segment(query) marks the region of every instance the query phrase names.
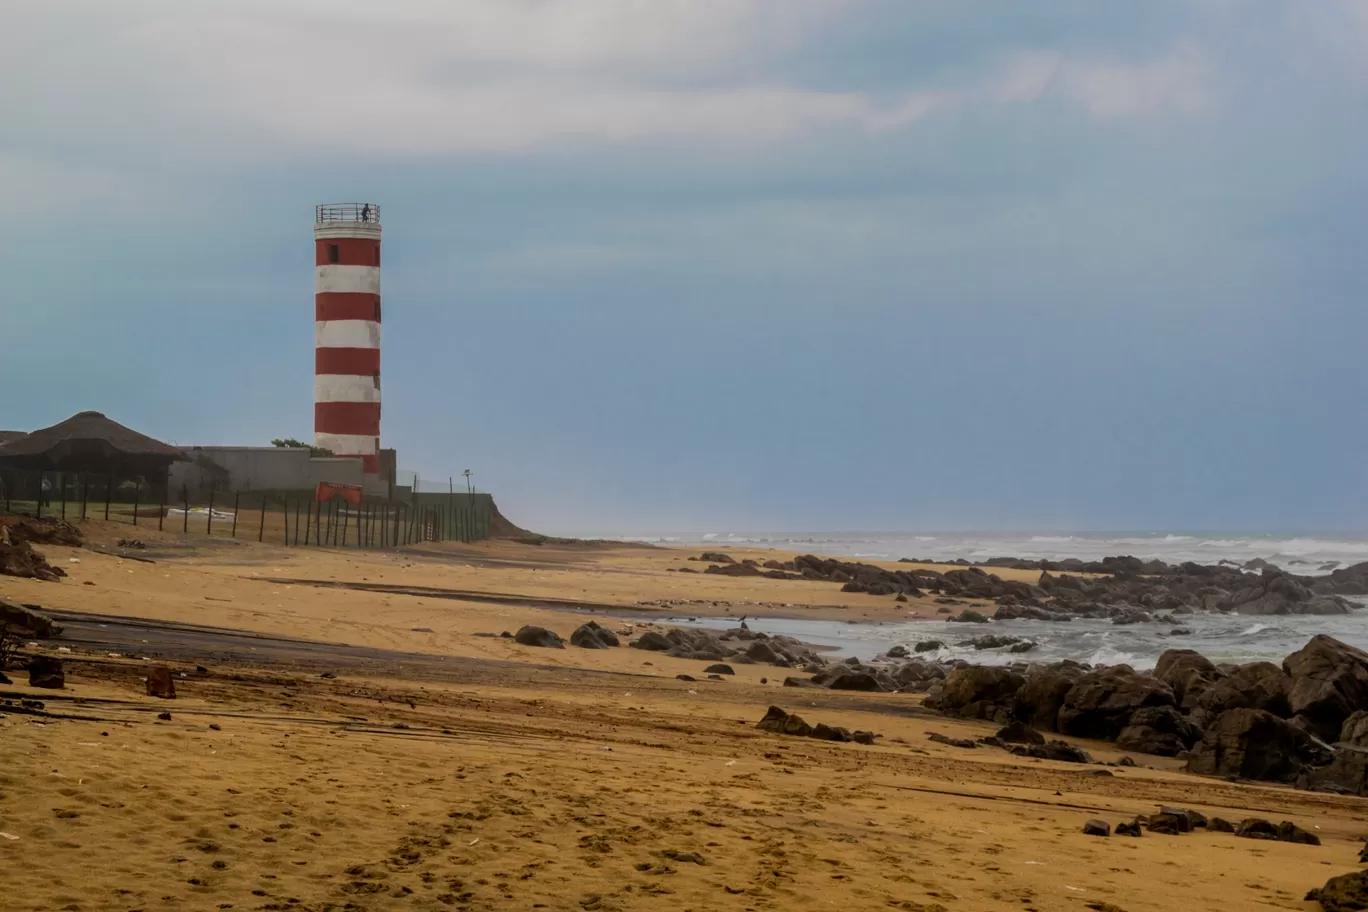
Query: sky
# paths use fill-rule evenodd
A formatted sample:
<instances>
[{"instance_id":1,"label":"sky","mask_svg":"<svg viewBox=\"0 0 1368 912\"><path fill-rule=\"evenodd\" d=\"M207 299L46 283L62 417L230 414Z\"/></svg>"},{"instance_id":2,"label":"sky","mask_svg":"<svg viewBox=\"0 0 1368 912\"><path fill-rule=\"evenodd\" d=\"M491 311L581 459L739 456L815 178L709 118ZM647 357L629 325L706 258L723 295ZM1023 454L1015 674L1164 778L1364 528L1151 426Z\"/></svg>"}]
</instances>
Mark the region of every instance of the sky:
<instances>
[{"instance_id":1,"label":"sky","mask_svg":"<svg viewBox=\"0 0 1368 912\"><path fill-rule=\"evenodd\" d=\"M330 0L0 0L0 428L36 429L88 408L177 444L255 444L312 434L313 205L354 200L381 204L385 235L382 441L425 479L470 470L516 522L545 533L648 534L956 530L1368 530L1368 368L1368 0L1153 0L1130 4L1082 0Z\"/></svg>"}]
</instances>

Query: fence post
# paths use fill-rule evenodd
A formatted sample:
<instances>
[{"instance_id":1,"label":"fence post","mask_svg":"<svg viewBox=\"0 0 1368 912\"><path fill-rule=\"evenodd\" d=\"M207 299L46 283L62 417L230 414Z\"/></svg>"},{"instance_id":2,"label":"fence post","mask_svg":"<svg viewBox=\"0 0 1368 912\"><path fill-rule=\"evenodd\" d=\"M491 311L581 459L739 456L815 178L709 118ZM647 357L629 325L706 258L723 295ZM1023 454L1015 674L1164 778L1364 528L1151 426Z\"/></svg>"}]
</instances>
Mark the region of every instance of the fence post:
<instances>
[{"instance_id":1,"label":"fence post","mask_svg":"<svg viewBox=\"0 0 1368 912\"><path fill-rule=\"evenodd\" d=\"M82 498L81 519L84 523L87 517L88 493L88 475L82 475Z\"/></svg>"},{"instance_id":2,"label":"fence post","mask_svg":"<svg viewBox=\"0 0 1368 912\"><path fill-rule=\"evenodd\" d=\"M264 524L267 507L267 496L263 492L261 500L261 505L259 521L259 535L258 540L260 544L264 539Z\"/></svg>"},{"instance_id":3,"label":"fence post","mask_svg":"<svg viewBox=\"0 0 1368 912\"><path fill-rule=\"evenodd\" d=\"M169 485L169 481L167 481L160 486L160 490L158 518L158 532L163 531Z\"/></svg>"},{"instance_id":4,"label":"fence post","mask_svg":"<svg viewBox=\"0 0 1368 912\"><path fill-rule=\"evenodd\" d=\"M188 533L188 519L189 513L188 490L188 484L183 484L182 489L183 511L183 535Z\"/></svg>"},{"instance_id":5,"label":"fence post","mask_svg":"<svg viewBox=\"0 0 1368 912\"><path fill-rule=\"evenodd\" d=\"M236 534L236 528L238 520L238 516L240 505L240 492L235 492L233 518L230 533L230 537L235 538Z\"/></svg>"},{"instance_id":6,"label":"fence post","mask_svg":"<svg viewBox=\"0 0 1368 912\"><path fill-rule=\"evenodd\" d=\"M44 471L40 471L38 478L36 517L41 519L44 495L43 486L45 475Z\"/></svg>"},{"instance_id":7,"label":"fence post","mask_svg":"<svg viewBox=\"0 0 1368 912\"><path fill-rule=\"evenodd\" d=\"M347 541L347 534L350 515L350 511L343 506L343 520L341 530L341 539L340 546L345 548Z\"/></svg>"},{"instance_id":8,"label":"fence post","mask_svg":"<svg viewBox=\"0 0 1368 912\"><path fill-rule=\"evenodd\" d=\"M289 532L290 528L289 519L289 501L287 495L282 501L282 518L284 527L283 538L284 543L287 547L290 543Z\"/></svg>"},{"instance_id":9,"label":"fence post","mask_svg":"<svg viewBox=\"0 0 1368 912\"><path fill-rule=\"evenodd\" d=\"M61 494L60 517L64 522L66 517L66 481L65 472L61 472L58 476L61 487Z\"/></svg>"},{"instance_id":10,"label":"fence post","mask_svg":"<svg viewBox=\"0 0 1368 912\"><path fill-rule=\"evenodd\" d=\"M214 507L214 490L211 485L208 501L208 507L206 527L206 535L212 538L213 505Z\"/></svg>"},{"instance_id":11,"label":"fence post","mask_svg":"<svg viewBox=\"0 0 1368 912\"><path fill-rule=\"evenodd\" d=\"M312 517L313 505L312 501L306 501L306 524L303 539L304 545L308 546L312 527ZM296 527L298 525L296 521Z\"/></svg>"},{"instance_id":12,"label":"fence post","mask_svg":"<svg viewBox=\"0 0 1368 912\"><path fill-rule=\"evenodd\" d=\"M140 500L140 482L135 482L135 491L133 507L133 525L136 526L138 519L138 512Z\"/></svg>"},{"instance_id":13,"label":"fence post","mask_svg":"<svg viewBox=\"0 0 1368 912\"><path fill-rule=\"evenodd\" d=\"M299 532L300 504L298 500L296 500L294 517L295 521L295 527L293 543L296 547L299 543Z\"/></svg>"},{"instance_id":14,"label":"fence post","mask_svg":"<svg viewBox=\"0 0 1368 912\"><path fill-rule=\"evenodd\" d=\"M104 514L104 519L106 522L109 520L110 504L112 493L112 476L106 475L106 492Z\"/></svg>"}]
</instances>

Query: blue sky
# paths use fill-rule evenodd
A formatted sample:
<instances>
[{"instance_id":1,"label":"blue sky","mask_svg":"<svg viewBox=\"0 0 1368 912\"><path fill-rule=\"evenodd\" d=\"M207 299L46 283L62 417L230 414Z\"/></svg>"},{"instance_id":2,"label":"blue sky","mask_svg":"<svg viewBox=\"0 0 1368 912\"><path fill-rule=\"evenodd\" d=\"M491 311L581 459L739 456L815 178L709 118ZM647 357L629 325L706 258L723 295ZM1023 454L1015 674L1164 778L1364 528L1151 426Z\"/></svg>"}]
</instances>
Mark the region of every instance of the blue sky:
<instances>
[{"instance_id":1,"label":"blue sky","mask_svg":"<svg viewBox=\"0 0 1368 912\"><path fill-rule=\"evenodd\" d=\"M1 427L42 427L86 407L179 443L252 443L312 433L312 205L362 199L382 204L386 239L383 437L407 467L440 478L466 468L523 525L557 533L973 529L1368 529L1364 344L1368 327L1368 1L1209 0L974 2L939 0L242 0L81 2L13 9L0 36L0 251Z\"/></svg>"}]
</instances>

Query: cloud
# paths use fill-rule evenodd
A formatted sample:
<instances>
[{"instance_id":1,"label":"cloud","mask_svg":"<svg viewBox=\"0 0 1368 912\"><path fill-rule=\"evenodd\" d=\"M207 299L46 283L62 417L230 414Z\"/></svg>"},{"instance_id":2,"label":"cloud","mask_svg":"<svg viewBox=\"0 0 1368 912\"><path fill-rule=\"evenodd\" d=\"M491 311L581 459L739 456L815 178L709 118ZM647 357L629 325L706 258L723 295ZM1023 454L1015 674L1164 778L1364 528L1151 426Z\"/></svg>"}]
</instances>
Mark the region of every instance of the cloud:
<instances>
[{"instance_id":1,"label":"cloud","mask_svg":"<svg viewBox=\"0 0 1368 912\"><path fill-rule=\"evenodd\" d=\"M950 84L908 77L875 91L811 84L802 77L802 54L837 24L862 21L873 0L412 0L382 4L357 0L210 0L190 5L144 0L116 10L86 3L78 17L40 9L16 15L10 41L0 40L0 79L30 88L25 98L0 105L9 122L31 126L21 141L43 148L70 148L97 131L106 156L136 162L149 144L166 169L306 158L324 150L354 156L446 156L623 146L765 144L831 132L863 135L907 129L939 113L966 107L1060 101L1101 119L1192 111L1208 98L1209 69L1198 52L1184 49L1151 60L1075 59L1051 51L1025 51Z\"/></svg>"},{"instance_id":2,"label":"cloud","mask_svg":"<svg viewBox=\"0 0 1368 912\"><path fill-rule=\"evenodd\" d=\"M1058 54L1043 52L1020 54L1007 67L995 94L1003 103L1026 103L1053 97L1076 106L1096 118L1102 119L1163 113L1190 114L1200 112L1212 101L1214 69L1200 52L1190 47L1181 47L1156 58L1137 62L1093 58L1071 59Z\"/></svg>"}]
</instances>

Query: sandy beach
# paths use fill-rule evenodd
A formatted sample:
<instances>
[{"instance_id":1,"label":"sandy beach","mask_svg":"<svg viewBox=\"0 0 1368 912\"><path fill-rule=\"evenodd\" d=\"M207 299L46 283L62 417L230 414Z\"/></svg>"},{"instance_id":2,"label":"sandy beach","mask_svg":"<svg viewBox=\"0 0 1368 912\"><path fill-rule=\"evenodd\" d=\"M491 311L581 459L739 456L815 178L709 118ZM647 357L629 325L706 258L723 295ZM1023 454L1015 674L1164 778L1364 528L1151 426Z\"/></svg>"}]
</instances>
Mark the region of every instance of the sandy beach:
<instances>
[{"instance_id":1,"label":"sandy beach","mask_svg":"<svg viewBox=\"0 0 1368 912\"><path fill-rule=\"evenodd\" d=\"M0 577L0 597L49 608L69 630L33 650L64 659L65 690L34 690L17 671L0 698L42 701L43 710L0 707L0 860L7 910L393 909L1004 910L1318 909L1301 897L1333 875L1353 871L1368 828L1368 801L1186 775L1177 760L1138 756L1134 767L1027 760L993 749L966 750L927 741L929 732L971 738L992 734L995 725L946 719L921 707L919 696L784 689L781 668L742 664L724 681L707 680L701 662L633 649L536 649L497 635L533 623L567 636L584 621L635 631L673 616L778 616L863 621L935 616L931 599L899 604L827 583L702 575L689 550L497 543L374 553L302 549L145 533L141 561L105 553L128 528L92 525L87 548L42 548L70 577L57 584ZM1172 804L1237 821L1251 815L1293 821L1320 836L1322 846L1255 841L1212 832L1099 840L1080 831L1095 816L1113 824ZM754 726L772 703L816 722L879 733L875 745L837 744L765 733ZM142 680L153 663L173 669L177 699L147 697ZM1110 744L1078 742L1105 764L1120 757ZM730 551L736 558L785 559L781 553Z\"/></svg>"}]
</instances>

